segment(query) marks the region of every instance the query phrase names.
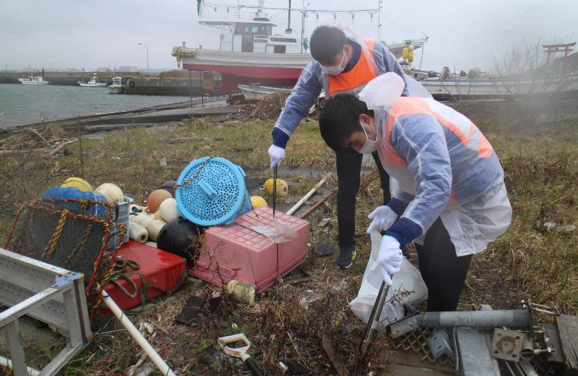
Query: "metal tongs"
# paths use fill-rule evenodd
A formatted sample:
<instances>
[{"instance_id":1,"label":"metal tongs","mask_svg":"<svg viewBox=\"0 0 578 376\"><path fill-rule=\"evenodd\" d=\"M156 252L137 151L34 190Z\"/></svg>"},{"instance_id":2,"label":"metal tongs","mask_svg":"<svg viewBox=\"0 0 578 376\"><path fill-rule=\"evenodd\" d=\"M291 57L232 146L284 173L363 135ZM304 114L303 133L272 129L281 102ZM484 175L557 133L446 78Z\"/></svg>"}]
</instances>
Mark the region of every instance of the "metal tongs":
<instances>
[{"instance_id":1,"label":"metal tongs","mask_svg":"<svg viewBox=\"0 0 578 376\"><path fill-rule=\"evenodd\" d=\"M370 316L361 342L358 349L358 360L361 361L365 356L370 346L373 334L378 324L387 295L389 288L389 286L383 281L375 302Z\"/></svg>"}]
</instances>

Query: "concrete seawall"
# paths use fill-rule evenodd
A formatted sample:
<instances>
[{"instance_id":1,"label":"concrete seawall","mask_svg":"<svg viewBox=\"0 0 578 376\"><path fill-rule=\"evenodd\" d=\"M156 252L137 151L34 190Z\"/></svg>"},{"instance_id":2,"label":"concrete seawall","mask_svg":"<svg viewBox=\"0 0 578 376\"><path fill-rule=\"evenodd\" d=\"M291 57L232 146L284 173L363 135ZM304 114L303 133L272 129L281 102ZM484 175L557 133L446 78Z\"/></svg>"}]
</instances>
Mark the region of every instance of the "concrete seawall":
<instances>
[{"instance_id":1,"label":"concrete seawall","mask_svg":"<svg viewBox=\"0 0 578 376\"><path fill-rule=\"evenodd\" d=\"M160 75L151 75L145 76L139 73L117 72L86 72L44 72L43 76L45 81L49 81L50 85L77 86L79 81L87 82L96 73L101 82L105 82L109 85L112 84L112 78L118 76L122 78L122 84L125 85L124 94L151 95L197 96L203 94L210 94L220 87L220 76L208 72L204 72L202 77L202 83L200 72L191 72L190 76L186 71L174 75L161 73ZM30 72L0 72L0 84L19 84L18 78L29 77ZM42 74L39 72L33 75L41 76Z\"/></svg>"},{"instance_id":2,"label":"concrete seawall","mask_svg":"<svg viewBox=\"0 0 578 376\"><path fill-rule=\"evenodd\" d=\"M140 75L138 72L120 72L116 73L112 72L95 72L91 71L79 72L52 72L46 71L43 76L45 81L49 81L51 85L76 86L78 81L88 81L96 73L101 81L111 85L112 81L112 78L116 76L122 77L124 82L128 78ZM18 78L22 78L27 77L32 74L29 72L0 72L0 83L9 84L19 84ZM42 76L42 72L34 72L34 76Z\"/></svg>"}]
</instances>

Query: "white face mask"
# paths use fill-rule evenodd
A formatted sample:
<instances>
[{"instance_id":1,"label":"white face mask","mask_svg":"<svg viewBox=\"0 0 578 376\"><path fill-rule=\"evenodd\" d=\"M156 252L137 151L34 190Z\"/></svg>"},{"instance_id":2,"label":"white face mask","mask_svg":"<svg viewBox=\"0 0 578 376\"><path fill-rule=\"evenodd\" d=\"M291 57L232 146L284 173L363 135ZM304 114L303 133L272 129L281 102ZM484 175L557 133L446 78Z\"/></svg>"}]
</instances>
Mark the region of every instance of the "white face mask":
<instances>
[{"instance_id":1,"label":"white face mask","mask_svg":"<svg viewBox=\"0 0 578 376\"><path fill-rule=\"evenodd\" d=\"M346 56L345 51L343 51L342 54L342 61L338 65L326 67L326 66L321 65L322 72L326 74L333 75L337 75L341 73L344 69L344 67L342 66Z\"/></svg>"},{"instance_id":2,"label":"white face mask","mask_svg":"<svg viewBox=\"0 0 578 376\"><path fill-rule=\"evenodd\" d=\"M369 138L364 126L362 122L360 120L360 124L364 133L366 136L366 141L363 146L360 150L359 152L362 154L371 154L377 150L378 146L377 139L374 141ZM375 128L373 125L374 130L375 132ZM376 133L376 138L377 136L377 131Z\"/></svg>"}]
</instances>

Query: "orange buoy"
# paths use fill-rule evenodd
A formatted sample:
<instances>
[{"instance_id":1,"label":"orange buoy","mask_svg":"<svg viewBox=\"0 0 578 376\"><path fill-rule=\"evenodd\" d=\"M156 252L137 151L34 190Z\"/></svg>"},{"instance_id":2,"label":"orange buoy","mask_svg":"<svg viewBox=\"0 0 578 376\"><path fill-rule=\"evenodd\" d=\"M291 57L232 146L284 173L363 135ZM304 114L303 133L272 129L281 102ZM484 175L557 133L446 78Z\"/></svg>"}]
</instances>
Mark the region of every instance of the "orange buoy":
<instances>
[{"instance_id":1,"label":"orange buoy","mask_svg":"<svg viewBox=\"0 0 578 376\"><path fill-rule=\"evenodd\" d=\"M167 199L173 196L167 191L163 189L157 189L149 194L147 201L147 209L146 209L148 213L155 213L158 209L162 202Z\"/></svg>"}]
</instances>

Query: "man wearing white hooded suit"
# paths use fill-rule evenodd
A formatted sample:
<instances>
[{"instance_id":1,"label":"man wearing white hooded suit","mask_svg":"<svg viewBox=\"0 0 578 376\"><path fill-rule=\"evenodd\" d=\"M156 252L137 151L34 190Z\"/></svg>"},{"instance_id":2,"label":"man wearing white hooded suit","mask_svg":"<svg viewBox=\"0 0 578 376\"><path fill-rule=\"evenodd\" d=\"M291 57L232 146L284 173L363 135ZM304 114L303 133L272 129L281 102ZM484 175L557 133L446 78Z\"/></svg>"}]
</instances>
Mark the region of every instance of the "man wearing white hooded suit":
<instances>
[{"instance_id":1,"label":"man wearing white hooded suit","mask_svg":"<svg viewBox=\"0 0 578 376\"><path fill-rule=\"evenodd\" d=\"M399 187L387 205L376 208L370 216L374 219L367 231L385 231L377 260L385 282L391 286L393 275L399 271L402 259L401 247L414 240L418 252L419 268L428 289L428 311L454 311L457 307L473 255L484 250L490 242L506 231L510 223L512 212L504 182L504 173L497 156L488 140L468 118L449 107L430 99L402 97L404 82L395 74L387 73L369 82L357 97L352 95L337 96L325 101L320 117L320 131L327 145L333 149L351 148L359 153L378 153L380 162L387 173L398 181Z\"/></svg>"}]
</instances>

